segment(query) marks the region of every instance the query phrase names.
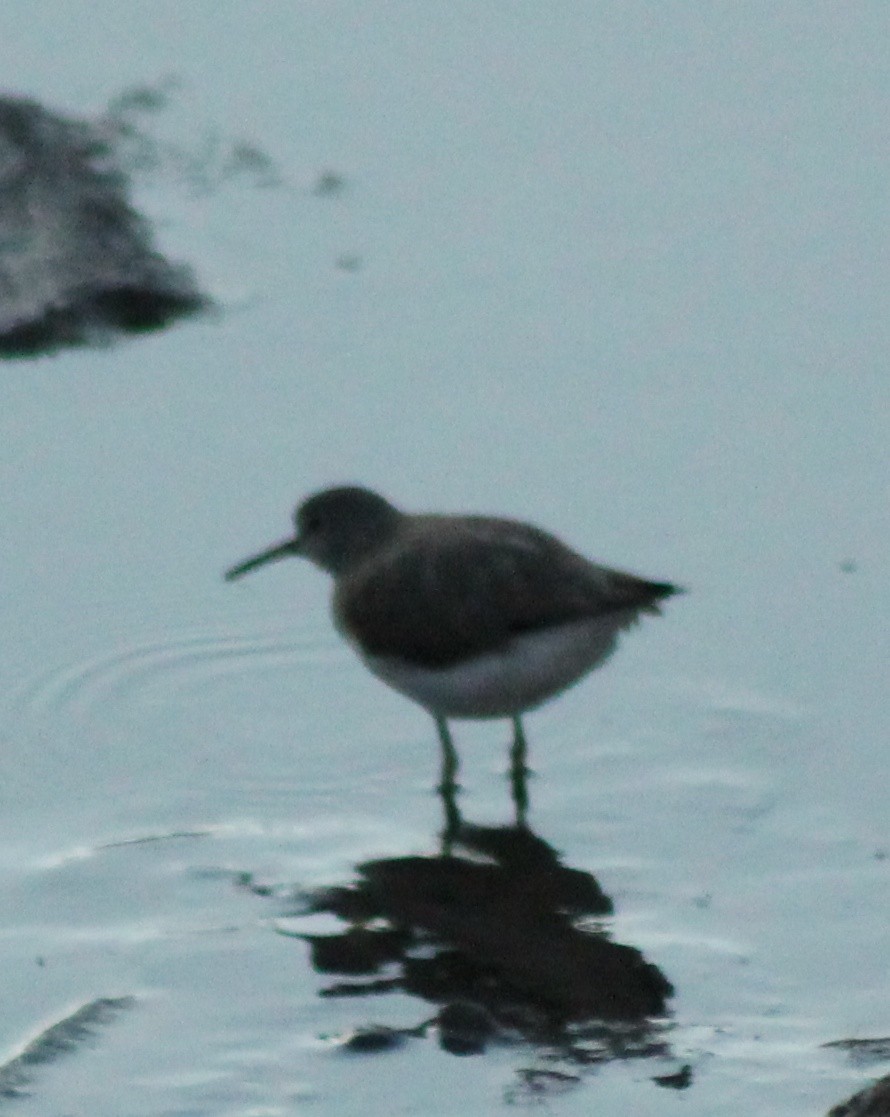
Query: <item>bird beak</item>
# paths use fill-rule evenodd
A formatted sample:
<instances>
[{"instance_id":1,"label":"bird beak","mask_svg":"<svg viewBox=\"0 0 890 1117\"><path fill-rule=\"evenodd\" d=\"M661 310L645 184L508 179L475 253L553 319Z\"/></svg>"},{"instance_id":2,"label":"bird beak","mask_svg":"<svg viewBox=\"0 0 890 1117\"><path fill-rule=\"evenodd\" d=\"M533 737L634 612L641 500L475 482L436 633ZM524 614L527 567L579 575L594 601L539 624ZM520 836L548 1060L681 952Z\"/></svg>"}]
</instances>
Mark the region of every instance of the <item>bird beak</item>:
<instances>
[{"instance_id":1,"label":"bird beak","mask_svg":"<svg viewBox=\"0 0 890 1117\"><path fill-rule=\"evenodd\" d=\"M302 549L299 538L295 537L281 542L229 569L224 576L225 580L232 581L261 566L285 558L302 554Z\"/></svg>"}]
</instances>

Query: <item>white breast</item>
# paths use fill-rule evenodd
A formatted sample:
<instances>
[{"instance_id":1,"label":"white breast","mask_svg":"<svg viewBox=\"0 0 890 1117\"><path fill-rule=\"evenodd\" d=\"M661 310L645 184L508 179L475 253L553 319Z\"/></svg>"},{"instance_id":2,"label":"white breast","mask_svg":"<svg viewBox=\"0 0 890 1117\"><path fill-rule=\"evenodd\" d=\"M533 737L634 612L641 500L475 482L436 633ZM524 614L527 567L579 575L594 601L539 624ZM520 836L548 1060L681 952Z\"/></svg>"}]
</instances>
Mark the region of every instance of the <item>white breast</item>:
<instances>
[{"instance_id":1,"label":"white breast","mask_svg":"<svg viewBox=\"0 0 890 1117\"><path fill-rule=\"evenodd\" d=\"M418 666L399 658L367 654L358 649L363 661L378 678L435 714L449 718L492 718L513 716L535 707L560 693L606 659L615 648L618 632L633 620L632 613L615 613L603 617L575 622L518 636L501 650L480 655L460 663L441 668Z\"/></svg>"}]
</instances>

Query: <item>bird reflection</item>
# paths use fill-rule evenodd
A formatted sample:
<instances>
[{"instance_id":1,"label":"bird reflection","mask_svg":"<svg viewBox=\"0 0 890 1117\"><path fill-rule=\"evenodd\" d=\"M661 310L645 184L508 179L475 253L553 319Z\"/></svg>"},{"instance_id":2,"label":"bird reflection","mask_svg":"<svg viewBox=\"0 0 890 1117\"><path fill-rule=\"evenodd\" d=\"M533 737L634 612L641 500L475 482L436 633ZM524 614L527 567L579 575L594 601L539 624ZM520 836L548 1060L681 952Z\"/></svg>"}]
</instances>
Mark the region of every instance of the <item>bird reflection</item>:
<instances>
[{"instance_id":1,"label":"bird reflection","mask_svg":"<svg viewBox=\"0 0 890 1117\"><path fill-rule=\"evenodd\" d=\"M407 1041L409 1037L435 1034L443 1048L456 1054L482 1053L493 1041L530 1041L545 1059L577 1067L616 1058L671 1055L665 1038L667 1003L674 990L665 975L636 948L613 941L606 927L614 906L591 873L565 866L554 849L523 822L510 826L479 826L464 821L458 813L453 787L441 791L446 821L439 855L384 858L358 864L354 882L302 895L299 914L328 913L343 921L344 929L331 935L288 932L308 944L312 963L317 972L335 978L320 991L323 997L353 998L395 992L413 995L437 1007L434 1015L406 1028L361 1027L343 1041L353 1050L381 1050ZM560 1088L577 1074L548 1065L520 1073L520 1084L531 1092Z\"/></svg>"}]
</instances>

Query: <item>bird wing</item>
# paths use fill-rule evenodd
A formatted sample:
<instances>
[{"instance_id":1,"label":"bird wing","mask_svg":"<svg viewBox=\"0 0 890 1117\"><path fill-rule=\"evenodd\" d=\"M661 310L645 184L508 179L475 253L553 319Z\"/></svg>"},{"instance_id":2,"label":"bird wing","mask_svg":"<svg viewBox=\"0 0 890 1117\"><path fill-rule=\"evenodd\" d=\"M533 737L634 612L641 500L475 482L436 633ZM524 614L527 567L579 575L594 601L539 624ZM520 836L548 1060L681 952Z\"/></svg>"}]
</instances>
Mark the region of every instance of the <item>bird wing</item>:
<instances>
[{"instance_id":1,"label":"bird wing","mask_svg":"<svg viewBox=\"0 0 890 1117\"><path fill-rule=\"evenodd\" d=\"M412 532L387 552L379 554L342 580L335 593L334 612L341 630L367 653L402 658L431 667L446 666L463 658L504 647L514 636L548 626L621 612L629 624L641 610L657 610L657 601L674 590L665 584L653 583L590 562L549 534L525 524L479 517L437 517L435 521L419 518Z\"/></svg>"}]
</instances>

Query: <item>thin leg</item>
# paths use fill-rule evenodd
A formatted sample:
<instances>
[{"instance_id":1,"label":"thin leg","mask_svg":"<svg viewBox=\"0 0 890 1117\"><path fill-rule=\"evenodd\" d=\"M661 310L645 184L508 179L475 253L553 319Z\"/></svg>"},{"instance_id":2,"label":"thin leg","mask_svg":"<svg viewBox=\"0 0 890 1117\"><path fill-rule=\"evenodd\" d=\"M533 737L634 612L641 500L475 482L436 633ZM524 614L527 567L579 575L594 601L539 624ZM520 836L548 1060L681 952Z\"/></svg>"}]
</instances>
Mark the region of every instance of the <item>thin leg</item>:
<instances>
[{"instance_id":1,"label":"thin leg","mask_svg":"<svg viewBox=\"0 0 890 1117\"><path fill-rule=\"evenodd\" d=\"M523 828L526 824L529 802L527 786L527 780L530 770L526 765L527 751L527 744L521 720L518 715L513 718L514 735L510 756L511 763L510 776L512 797L516 810L516 824Z\"/></svg>"},{"instance_id":2,"label":"thin leg","mask_svg":"<svg viewBox=\"0 0 890 1117\"><path fill-rule=\"evenodd\" d=\"M456 779L459 763L458 757L447 722L443 717L436 717L436 724L442 751L442 763L440 781L438 791L442 799L445 816L445 829L443 833L443 853L450 853L451 847L460 827L461 821L457 805L457 795L459 788Z\"/></svg>"},{"instance_id":3,"label":"thin leg","mask_svg":"<svg viewBox=\"0 0 890 1117\"><path fill-rule=\"evenodd\" d=\"M442 750L441 786L438 790L443 791L446 787L454 791L458 789L456 782L456 776L458 771L459 761L452 737L445 718L436 717L436 724Z\"/></svg>"}]
</instances>

